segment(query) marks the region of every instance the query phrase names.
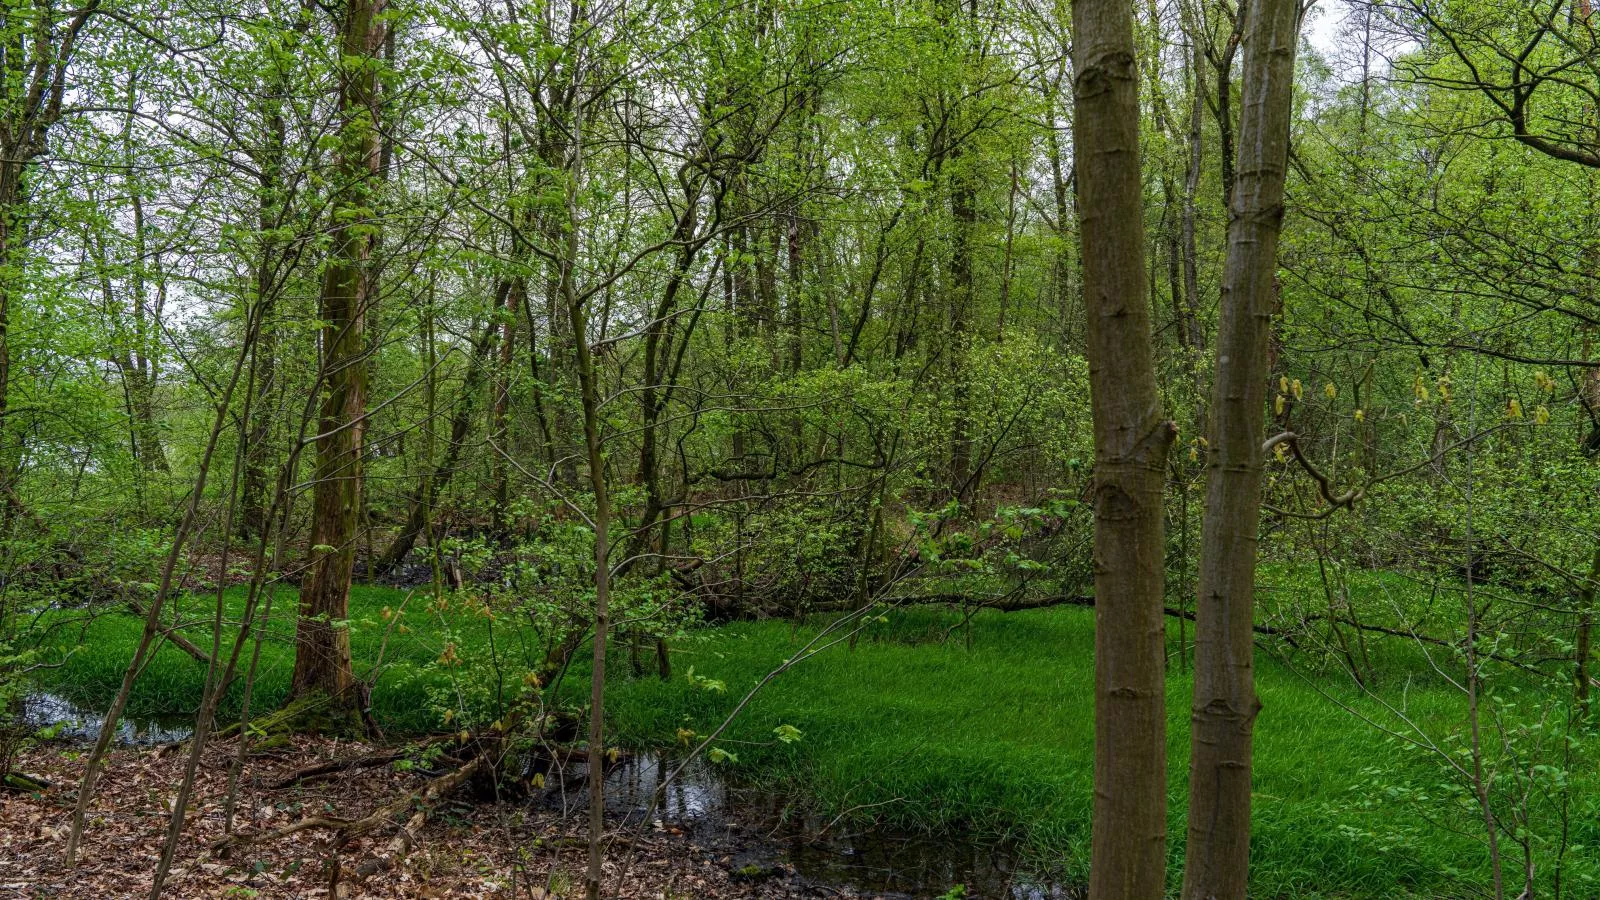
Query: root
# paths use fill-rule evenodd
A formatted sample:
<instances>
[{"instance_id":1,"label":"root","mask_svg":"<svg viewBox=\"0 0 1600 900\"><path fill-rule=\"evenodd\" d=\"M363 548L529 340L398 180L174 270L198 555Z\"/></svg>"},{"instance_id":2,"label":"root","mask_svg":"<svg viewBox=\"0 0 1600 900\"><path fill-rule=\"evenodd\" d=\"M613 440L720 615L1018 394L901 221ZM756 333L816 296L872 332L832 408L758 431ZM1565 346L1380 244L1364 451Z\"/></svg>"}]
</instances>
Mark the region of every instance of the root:
<instances>
[{"instance_id":1,"label":"root","mask_svg":"<svg viewBox=\"0 0 1600 900\"><path fill-rule=\"evenodd\" d=\"M270 714L253 719L250 724L250 730L258 739L255 745L259 748L270 748L285 743L290 736L298 734L312 734L359 739L368 737L368 729L361 713L348 702L342 702L325 694L316 694L297 698ZM236 722L217 731L216 739L223 740L238 736L240 725Z\"/></svg>"}]
</instances>

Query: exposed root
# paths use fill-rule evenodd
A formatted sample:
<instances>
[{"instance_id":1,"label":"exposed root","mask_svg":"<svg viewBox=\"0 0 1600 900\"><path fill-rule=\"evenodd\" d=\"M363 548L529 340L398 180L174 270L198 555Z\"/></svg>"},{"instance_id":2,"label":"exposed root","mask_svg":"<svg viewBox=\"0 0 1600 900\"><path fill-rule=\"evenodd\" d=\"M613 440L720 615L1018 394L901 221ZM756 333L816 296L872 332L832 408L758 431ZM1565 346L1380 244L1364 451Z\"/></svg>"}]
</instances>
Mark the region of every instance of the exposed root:
<instances>
[{"instance_id":1,"label":"exposed root","mask_svg":"<svg viewBox=\"0 0 1600 900\"><path fill-rule=\"evenodd\" d=\"M338 700L325 694L316 694L298 698L269 714L252 720L250 724L251 733L258 737L256 747L269 748L284 743L290 735L302 734L357 738L368 738L368 728L361 713L356 707L360 705ZM239 729L238 723L234 723L216 732L216 739L227 739L238 735Z\"/></svg>"}]
</instances>

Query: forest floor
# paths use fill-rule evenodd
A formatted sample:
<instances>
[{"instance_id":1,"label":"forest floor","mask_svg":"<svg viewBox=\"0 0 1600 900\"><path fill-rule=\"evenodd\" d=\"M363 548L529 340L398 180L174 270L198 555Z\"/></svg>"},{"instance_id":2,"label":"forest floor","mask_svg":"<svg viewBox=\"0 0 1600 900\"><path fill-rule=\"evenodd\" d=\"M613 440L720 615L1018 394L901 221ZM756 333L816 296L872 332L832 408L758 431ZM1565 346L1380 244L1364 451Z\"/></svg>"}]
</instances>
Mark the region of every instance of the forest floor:
<instances>
[{"instance_id":1,"label":"forest floor","mask_svg":"<svg viewBox=\"0 0 1600 900\"><path fill-rule=\"evenodd\" d=\"M527 804L446 803L430 817L412 852L395 868L362 875L383 852L393 831L354 841L335 852L329 832L309 831L237 847L224 857L207 848L223 834L222 798L233 745L221 742L205 753L181 848L167 883L166 896L205 898L450 898L465 897L550 898L580 896L584 866L583 817ZM125 747L112 752L86 824L79 865L67 870L61 862L84 756L82 744L55 742L31 748L19 761L18 770L47 779L53 787L38 794L0 794L0 897L121 898L147 896L185 761L184 753ZM640 834L634 830L616 837L606 862L609 898L778 898L867 896L845 889L816 884L761 854L759 837L736 833L710 841L667 824ZM289 788L268 787L291 771L324 759L360 753L362 746L322 739L299 739L290 747L253 758L245 769L237 810L238 832L278 829L306 813L352 818L420 784L424 777L382 766Z\"/></svg>"},{"instance_id":2,"label":"forest floor","mask_svg":"<svg viewBox=\"0 0 1600 900\"><path fill-rule=\"evenodd\" d=\"M926 836L934 851L907 862L907 843L883 850L884 864L910 869L939 857L1010 855L1016 866L1072 886L1086 874L1092 763L1093 612L1077 607L966 616L954 608L895 609L868 624L854 647L839 643L772 680L714 743L714 777L758 793L768 810L732 809L725 818L754 829L771 813L815 831L892 831ZM1450 650L1376 632L1360 642L1367 669L1359 684L1329 655L1268 641L1257 655L1257 683L1264 705L1255 729L1252 890L1263 897L1462 897L1486 882L1487 858L1446 753L1462 745L1466 703L1448 676L1458 664ZM494 689L518 681L540 650L502 616L497 624L466 601L428 607L394 589L359 587L352 592L352 641L359 668L388 647L374 693L374 714L392 737L494 721ZM649 749L698 743L768 673L802 651L823 623L768 620L703 628L672 638L672 678L634 670L624 643L615 646L607 704L608 733L622 748ZM408 871L413 879L481 865L490 873L449 877L508 884L515 847L567 840L567 825L547 812L504 806L441 816ZM1562 878L1586 896L1600 894L1600 775L1583 764L1572 770L1570 792L1538 793L1529 811L1539 835L1567 843ZM85 646L51 674L50 685L84 710L103 709L137 640L138 622L123 614L58 631L61 653ZM1350 592L1367 610L1396 610L1390 628L1453 635L1447 605L1397 574L1351 572ZM1494 669L1494 726L1504 742L1536 740L1565 698L1548 692L1561 681ZM1186 794L1190 680L1174 620L1168 676L1169 846L1181 857ZM197 705L204 668L168 646L146 667L130 715L181 714ZM656 834L672 878L731 878L702 831L686 837ZM1263 622L1291 622L1294 609L1321 597L1313 575L1283 569L1263 571ZM264 649L256 694L263 709L286 691L292 652L287 618ZM966 863L933 871L910 893L932 897L981 873ZM697 888L692 896L764 896L750 891L796 890L789 878L780 883ZM538 853L526 863L534 873L578 871L577 853ZM384 772L369 790L339 790L337 796L373 805L399 788L380 779L413 777ZM575 708L588 681L587 662L579 662L561 688ZM1590 732L1573 747L1579 761L1600 756L1600 735ZM452 842L452 821L497 837ZM62 758L39 773L71 780L71 760ZM314 856L274 852L269 872ZM172 766L124 750L133 774L143 765ZM34 808L46 833L60 824L45 813L56 800ZM51 855L49 836L35 838L29 853ZM159 812L160 791L131 801ZM8 801L9 816L34 801ZM674 896L662 881L650 896ZM461 662L441 664L447 646Z\"/></svg>"}]
</instances>

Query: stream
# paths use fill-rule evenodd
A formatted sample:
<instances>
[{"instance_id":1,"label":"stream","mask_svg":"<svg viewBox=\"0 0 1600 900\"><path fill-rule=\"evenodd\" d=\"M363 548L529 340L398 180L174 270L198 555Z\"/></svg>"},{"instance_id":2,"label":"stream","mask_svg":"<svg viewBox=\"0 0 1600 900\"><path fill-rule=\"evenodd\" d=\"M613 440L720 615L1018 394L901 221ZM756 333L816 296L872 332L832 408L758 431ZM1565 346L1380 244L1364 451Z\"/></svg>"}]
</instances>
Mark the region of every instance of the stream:
<instances>
[{"instance_id":1,"label":"stream","mask_svg":"<svg viewBox=\"0 0 1600 900\"><path fill-rule=\"evenodd\" d=\"M1016 900L1073 900L1086 896L1084 885L1055 881L1030 868L1009 846L879 827L859 827L796 811L795 798L779 792L739 784L702 758L693 760L669 786L655 815L655 828L680 831L733 872L751 882L782 878L798 888L817 887L837 894L897 898L940 897L956 885L964 886L965 897ZM642 753L623 759L605 776L608 815L633 826L641 823L658 784L675 770L680 760L666 754ZM93 741L105 717L56 694L36 691L23 701L23 720L37 728L58 727L59 739ZM192 731L192 716L172 715L152 717L124 717L118 728L118 743L129 746L152 746L186 738ZM581 763L550 783L534 802L567 814L580 813L586 806L586 776Z\"/></svg>"}]
</instances>

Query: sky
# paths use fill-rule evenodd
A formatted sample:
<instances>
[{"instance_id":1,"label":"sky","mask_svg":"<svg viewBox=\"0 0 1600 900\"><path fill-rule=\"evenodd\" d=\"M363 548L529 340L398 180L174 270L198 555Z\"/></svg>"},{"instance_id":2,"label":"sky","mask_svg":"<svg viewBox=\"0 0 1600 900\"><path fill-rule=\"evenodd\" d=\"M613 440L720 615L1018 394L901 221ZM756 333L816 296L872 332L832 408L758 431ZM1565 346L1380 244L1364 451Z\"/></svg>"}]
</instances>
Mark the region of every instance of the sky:
<instances>
[{"instance_id":1,"label":"sky","mask_svg":"<svg viewBox=\"0 0 1600 900\"><path fill-rule=\"evenodd\" d=\"M1346 0L1318 0L1310 14L1311 20L1308 24L1306 33L1311 44L1326 55L1336 47L1338 28L1347 12Z\"/></svg>"}]
</instances>

